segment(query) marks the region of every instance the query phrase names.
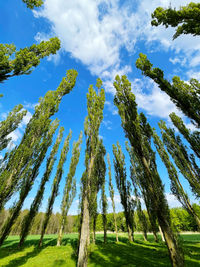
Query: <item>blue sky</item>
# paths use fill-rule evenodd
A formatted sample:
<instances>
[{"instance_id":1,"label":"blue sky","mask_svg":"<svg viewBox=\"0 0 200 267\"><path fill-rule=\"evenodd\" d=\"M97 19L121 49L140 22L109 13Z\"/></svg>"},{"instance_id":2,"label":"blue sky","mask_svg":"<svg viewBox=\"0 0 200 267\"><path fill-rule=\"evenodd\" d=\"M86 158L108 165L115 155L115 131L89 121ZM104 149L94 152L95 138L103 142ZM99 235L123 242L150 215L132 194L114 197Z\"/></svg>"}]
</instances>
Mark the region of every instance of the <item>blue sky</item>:
<instances>
[{"instance_id":1,"label":"blue sky","mask_svg":"<svg viewBox=\"0 0 200 267\"><path fill-rule=\"evenodd\" d=\"M84 119L87 113L86 106L86 94L90 84L95 84L97 76L102 79L106 93L106 101L104 111L104 119L100 129L100 133L107 151L112 156L112 145L119 141L123 147L127 160L127 169L129 169L129 162L124 143L125 139L123 131L120 125L120 118L117 114L117 110L113 104L113 98L115 91L112 84L116 74L126 74L132 83L132 87L138 104L139 111L143 111L147 116L151 125L157 128L157 122L161 119L165 119L170 126L168 115L175 110L183 118L189 127L193 127L176 108L166 94L162 93L152 81L142 76L140 71L136 69L135 62L140 52L145 53L154 65L164 70L166 78L170 79L176 74L186 81L192 77L198 78L200 74L199 70L200 60L200 37L182 36L172 42L174 28L152 27L150 23L152 11L158 6L168 7L170 3L173 8L191 2L186 0L158 0L152 1L142 0L126 1L110 0L75 0L71 1L61 0L46 0L42 8L32 11L21 1L6 0L0 2L1 15L0 20L0 29L1 43L14 43L18 49L49 38L55 36L60 38L62 46L60 51L55 55L41 61L40 65L30 74L12 78L1 84L1 91L4 95L1 101L0 110L1 119L16 105L22 103L29 112L18 130L12 133L13 143L19 142L27 122L34 110L34 106L38 101L39 97L43 96L47 91L56 89L67 70L73 68L79 72L76 85L72 92L64 98L56 115L60 120L60 125L65 127L65 137L68 133L70 128L72 129L72 141L77 140L80 132L83 128ZM159 158L157 159L159 172L165 185L167 196L170 206L178 206L177 201L170 194L170 184L166 170ZM40 174L23 207L28 208L36 192L41 177L44 170L43 165ZM78 184L84 168L84 138L81 156L76 175ZM54 211L58 211L60 205L64 183L64 176L60 186L60 193L55 202ZM45 197L41 209L44 210L51 187L52 177L45 192ZM77 213L77 196L70 211L71 214ZM65 176L69 167L71 148L65 166ZM121 210L117 189L115 195L118 210ZM193 200L187 182L182 178L183 184Z\"/></svg>"}]
</instances>

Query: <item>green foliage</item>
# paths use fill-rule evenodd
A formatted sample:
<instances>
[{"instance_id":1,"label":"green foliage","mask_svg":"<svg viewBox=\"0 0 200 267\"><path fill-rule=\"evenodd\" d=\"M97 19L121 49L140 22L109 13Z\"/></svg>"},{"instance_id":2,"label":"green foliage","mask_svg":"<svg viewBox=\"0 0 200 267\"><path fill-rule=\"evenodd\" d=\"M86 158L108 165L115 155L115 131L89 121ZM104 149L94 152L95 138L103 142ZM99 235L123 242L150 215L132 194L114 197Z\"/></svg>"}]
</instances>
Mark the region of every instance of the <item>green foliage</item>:
<instances>
[{"instance_id":1,"label":"green foliage","mask_svg":"<svg viewBox=\"0 0 200 267\"><path fill-rule=\"evenodd\" d=\"M199 170L198 166L194 165L192 160L191 161L187 151L187 147L185 146L181 140L180 136L176 136L175 134L175 130L170 128L167 128L166 123L162 120L159 124L159 126L161 130L162 136L164 143L166 146L169 153L170 153L174 160L177 167L178 167L182 174L188 181L190 185L193 192L198 196L200 196L200 191L199 174Z\"/></svg>"},{"instance_id":2,"label":"green foliage","mask_svg":"<svg viewBox=\"0 0 200 267\"><path fill-rule=\"evenodd\" d=\"M195 36L200 34L200 24L199 20L200 14L200 4L191 2L188 5L180 7L180 9L178 10L170 8L165 9L161 7L156 8L152 15L152 21L151 23L153 26L164 25L166 28L170 26L173 27L177 27L176 31L173 37L174 40L176 38L183 34L191 34Z\"/></svg>"},{"instance_id":3,"label":"green foliage","mask_svg":"<svg viewBox=\"0 0 200 267\"><path fill-rule=\"evenodd\" d=\"M52 38L51 37L49 41L43 41L39 44L38 45L34 44L32 46L21 49L18 51L16 51L16 47L12 44L0 44L0 82L2 82L11 77L25 74L29 74L32 72L33 68L39 65L41 59L52 54L56 54L56 51L60 49L60 40L56 37Z\"/></svg>"},{"instance_id":4,"label":"green foliage","mask_svg":"<svg viewBox=\"0 0 200 267\"><path fill-rule=\"evenodd\" d=\"M70 129L70 131L64 142L63 148L62 148L59 161L58 164L57 169L53 182L51 194L48 200L48 203L46 212L44 220L42 227L41 236L39 244L40 247L42 245L43 237L45 233L49 220L50 216L52 213L53 206L56 196L57 198L58 193L59 185L64 171L63 166L66 160L67 154L69 150L69 141L70 143L72 133Z\"/></svg>"},{"instance_id":5,"label":"green foliage","mask_svg":"<svg viewBox=\"0 0 200 267\"><path fill-rule=\"evenodd\" d=\"M43 0L23 0L23 1L27 6L28 8L33 9L35 7L41 7L43 4Z\"/></svg>"},{"instance_id":6,"label":"green foliage","mask_svg":"<svg viewBox=\"0 0 200 267\"><path fill-rule=\"evenodd\" d=\"M115 159L114 158L115 175L117 187L120 195L121 203L124 209L124 213L126 220L126 225L130 235L132 235L132 234L134 227L134 222L133 218L134 216L135 202L131 197L131 186L129 181L127 181L126 172L125 161L125 157L122 151L121 147L118 142L117 144L117 148L114 144L113 147L113 152ZM130 236L130 240L131 242L131 238Z\"/></svg>"},{"instance_id":7,"label":"green foliage","mask_svg":"<svg viewBox=\"0 0 200 267\"><path fill-rule=\"evenodd\" d=\"M156 217L163 232L169 251L169 255L173 266L183 266L183 256L179 245L172 230L170 219L169 210L166 198L164 194L164 187L158 173L156 164L155 153L152 149L151 146L152 129L148 123L146 118L143 113L137 114L137 106L135 101L135 97L131 91L131 85L126 76L122 76L121 79L117 75L114 85L116 89L116 94L114 100L114 102L118 109L124 131L129 140L133 150L134 156L141 167L144 174L139 181L140 185L148 200L146 201L150 205L146 208L151 209L152 215Z\"/></svg>"},{"instance_id":8,"label":"green foliage","mask_svg":"<svg viewBox=\"0 0 200 267\"><path fill-rule=\"evenodd\" d=\"M71 205L75 197L76 193L76 183L75 174L80 155L82 139L82 131L79 136L79 137L78 141L73 143L72 157L71 158L70 164L69 171L66 178L65 186L63 194L63 197L61 205L61 214L59 230L59 235L58 239L60 243L62 238L62 233L61 231L63 230L66 223L67 215Z\"/></svg>"},{"instance_id":9,"label":"green foliage","mask_svg":"<svg viewBox=\"0 0 200 267\"><path fill-rule=\"evenodd\" d=\"M50 117L54 115L58 111L59 105L63 96L71 91L75 84L77 73L75 70L68 70L66 77L62 79L62 80L56 91L48 91L44 97L45 98L40 98L39 103L35 108L35 111L31 119L27 125L24 135L19 145L9 156L8 162L0 174L0 209L3 207L4 203L8 201L14 192L21 186L20 184L22 180L25 176L29 175L30 168L37 158L38 156L37 152L40 146L42 139L48 131L51 121Z\"/></svg>"},{"instance_id":10,"label":"green foliage","mask_svg":"<svg viewBox=\"0 0 200 267\"><path fill-rule=\"evenodd\" d=\"M62 126L59 131L59 133L55 143L47 160L46 165L46 169L41 181L39 188L35 197L31 205L30 210L23 220L23 223L21 228L20 237L20 241L19 245L21 246L24 242L29 232L34 219L38 211L42 201L46 183L48 181L53 169L54 164L56 159L56 155L61 141L62 140L64 128Z\"/></svg>"},{"instance_id":11,"label":"green foliage","mask_svg":"<svg viewBox=\"0 0 200 267\"><path fill-rule=\"evenodd\" d=\"M39 169L45 157L47 150L51 144L53 136L58 126L58 123L56 119L49 127L49 131L45 134L43 139L40 144L36 152L37 154L37 158L34 163L33 166L29 167L29 169L27 173L23 178L21 186L19 193L19 200L15 203L14 204L11 210L11 214L7 220L6 221L1 230L0 246L1 246L11 230L11 228L14 223L14 222L18 216L24 202L24 201L31 189L35 179L38 175Z\"/></svg>"},{"instance_id":12,"label":"green foliage","mask_svg":"<svg viewBox=\"0 0 200 267\"><path fill-rule=\"evenodd\" d=\"M150 78L156 82L161 90L165 92L169 95L172 102L187 116L200 128L200 85L199 81L195 79L191 79L189 83L180 80L179 76L174 76L172 80L172 84L164 78L164 75L162 70L158 68L152 68L153 65L151 63L144 54L140 53L139 57L136 62L136 67L142 70L142 74Z\"/></svg>"},{"instance_id":13,"label":"green foliage","mask_svg":"<svg viewBox=\"0 0 200 267\"><path fill-rule=\"evenodd\" d=\"M172 121L175 126L179 131L185 138L189 143L190 144L192 149L199 158L200 158L200 149L199 145L200 141L200 133L199 131L195 131L191 132L191 130L186 127L182 119L174 113L172 113L169 115Z\"/></svg>"},{"instance_id":14,"label":"green foliage","mask_svg":"<svg viewBox=\"0 0 200 267\"><path fill-rule=\"evenodd\" d=\"M11 140L11 138L8 138L8 135L16 129L21 121L26 114L28 112L22 108L24 107L20 104L16 106L15 106L11 112L10 112L5 120L0 122L0 151L7 147L8 144Z\"/></svg>"}]
</instances>

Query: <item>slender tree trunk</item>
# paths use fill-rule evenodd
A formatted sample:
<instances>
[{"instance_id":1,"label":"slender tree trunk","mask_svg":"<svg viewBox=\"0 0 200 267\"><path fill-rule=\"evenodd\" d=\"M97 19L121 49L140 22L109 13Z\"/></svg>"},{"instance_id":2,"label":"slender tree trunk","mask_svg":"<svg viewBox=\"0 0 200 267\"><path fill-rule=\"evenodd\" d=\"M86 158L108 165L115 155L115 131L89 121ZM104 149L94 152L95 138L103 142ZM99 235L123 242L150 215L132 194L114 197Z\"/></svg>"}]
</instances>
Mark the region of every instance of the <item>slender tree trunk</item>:
<instances>
[{"instance_id":1,"label":"slender tree trunk","mask_svg":"<svg viewBox=\"0 0 200 267\"><path fill-rule=\"evenodd\" d=\"M116 236L116 242L119 242L118 237L118 233L117 224L116 215L114 211L114 215L113 213L114 217L115 230Z\"/></svg>"},{"instance_id":2,"label":"slender tree trunk","mask_svg":"<svg viewBox=\"0 0 200 267\"><path fill-rule=\"evenodd\" d=\"M145 231L144 230L143 235L144 241L147 241L147 232Z\"/></svg>"},{"instance_id":3,"label":"slender tree trunk","mask_svg":"<svg viewBox=\"0 0 200 267\"><path fill-rule=\"evenodd\" d=\"M161 237L162 241L165 242L165 239L161 228L159 224L159 230Z\"/></svg>"},{"instance_id":4,"label":"slender tree trunk","mask_svg":"<svg viewBox=\"0 0 200 267\"><path fill-rule=\"evenodd\" d=\"M128 234L128 238L130 242L133 242L133 236L132 231L129 225L127 226Z\"/></svg>"},{"instance_id":5,"label":"slender tree trunk","mask_svg":"<svg viewBox=\"0 0 200 267\"><path fill-rule=\"evenodd\" d=\"M11 230L11 228L15 220L18 216L24 201L24 198L18 201L17 205L14 209L14 210L11 215L11 217L9 217L5 223L5 228L3 227L0 240L0 246L2 245L4 241L7 237L9 234Z\"/></svg>"},{"instance_id":6,"label":"slender tree trunk","mask_svg":"<svg viewBox=\"0 0 200 267\"><path fill-rule=\"evenodd\" d=\"M181 253L176 240L172 231L168 223L165 218L158 218L159 224L163 233L168 249L170 257L171 262L173 267L183 267L184 265L184 259L182 254Z\"/></svg>"},{"instance_id":7,"label":"slender tree trunk","mask_svg":"<svg viewBox=\"0 0 200 267\"><path fill-rule=\"evenodd\" d=\"M157 232L153 230L152 232L153 232L154 239L157 244L159 242Z\"/></svg>"},{"instance_id":8,"label":"slender tree trunk","mask_svg":"<svg viewBox=\"0 0 200 267\"><path fill-rule=\"evenodd\" d=\"M59 229L58 237L57 242L57 246L60 246L61 244L62 239L62 235L64 227L64 221L63 219Z\"/></svg>"},{"instance_id":9,"label":"slender tree trunk","mask_svg":"<svg viewBox=\"0 0 200 267\"><path fill-rule=\"evenodd\" d=\"M184 258L181 251L177 241L171 228L165 216L166 215L161 212L163 212L161 209L160 213L158 210L157 212L157 216L158 222L160 226L164 236L168 249L170 257L171 262L173 267L183 267L184 265ZM155 202L155 204L159 205L158 201L156 198L155 193L152 186L150 186L154 184L152 175L145 157L142 158L142 159L144 167L145 167L147 176L149 180L149 189L153 198L155 195L155 199L153 199Z\"/></svg>"},{"instance_id":10,"label":"slender tree trunk","mask_svg":"<svg viewBox=\"0 0 200 267\"><path fill-rule=\"evenodd\" d=\"M93 244L95 244L96 238L96 216L94 216L93 221L93 230L92 234Z\"/></svg>"},{"instance_id":11,"label":"slender tree trunk","mask_svg":"<svg viewBox=\"0 0 200 267\"><path fill-rule=\"evenodd\" d=\"M107 227L108 226L104 225L104 243L107 243Z\"/></svg>"},{"instance_id":12,"label":"slender tree trunk","mask_svg":"<svg viewBox=\"0 0 200 267\"><path fill-rule=\"evenodd\" d=\"M80 242L78 256L78 260L77 267L87 267L88 253L88 244L90 236L89 221L89 205L87 197L87 194L85 194L83 202L83 213L80 237Z\"/></svg>"}]
</instances>

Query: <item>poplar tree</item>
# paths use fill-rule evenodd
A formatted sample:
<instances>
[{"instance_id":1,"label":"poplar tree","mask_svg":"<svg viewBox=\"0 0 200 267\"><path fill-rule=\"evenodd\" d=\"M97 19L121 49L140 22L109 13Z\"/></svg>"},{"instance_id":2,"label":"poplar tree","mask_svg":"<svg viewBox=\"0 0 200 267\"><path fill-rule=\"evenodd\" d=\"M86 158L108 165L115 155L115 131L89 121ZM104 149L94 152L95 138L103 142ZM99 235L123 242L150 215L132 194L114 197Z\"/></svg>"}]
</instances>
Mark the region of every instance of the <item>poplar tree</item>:
<instances>
[{"instance_id":1,"label":"poplar tree","mask_svg":"<svg viewBox=\"0 0 200 267\"><path fill-rule=\"evenodd\" d=\"M29 171L30 166L34 163L38 156L36 152L44 135L45 135L49 128L51 121L50 117L58 111L59 105L61 101L63 96L67 94L71 91L75 84L77 73L75 70L68 70L66 77L62 79L62 80L56 91L48 91L44 98L40 98L39 105L35 106L35 111L31 119L27 125L24 135L19 145L9 157L7 164L4 168L0 174L0 211L4 204L4 203L8 201L12 195L20 186L20 184L24 176L26 176Z\"/></svg>"},{"instance_id":2,"label":"poplar tree","mask_svg":"<svg viewBox=\"0 0 200 267\"><path fill-rule=\"evenodd\" d=\"M11 112L10 112L5 120L0 122L0 151L7 147L12 138L7 136L16 129L19 125L23 118L27 113L27 111L22 108L24 107L20 104L16 106L15 106Z\"/></svg>"},{"instance_id":3,"label":"poplar tree","mask_svg":"<svg viewBox=\"0 0 200 267\"><path fill-rule=\"evenodd\" d=\"M140 116L137 111L137 106L134 95L131 91L131 84L128 80L125 75L121 77L117 76L116 77L114 84L116 91L114 102L118 109L119 114L121 118L122 126L125 132L126 137L128 138L138 160L142 166L144 171L144 181L141 181L141 185L144 189L147 198L149 203L151 204L151 208L158 221L164 235L168 249L172 265L175 266L184 266L184 261L183 256L177 240L172 230L168 204L164 194L164 187L157 171L156 161L155 158L155 154L151 147L151 141L152 131L150 126L147 122L145 116L141 112Z\"/></svg>"},{"instance_id":4,"label":"poplar tree","mask_svg":"<svg viewBox=\"0 0 200 267\"><path fill-rule=\"evenodd\" d=\"M107 241L107 209L108 205L107 200L105 189L105 187L106 179L105 181L106 165L104 159L104 157L106 153L105 146L104 148L103 144L101 139L100 148L100 159L97 158L98 162L98 165L100 165L100 168L97 169L99 173L99 169L101 169L101 173L98 178L100 179L101 187L101 197L102 213L102 217L104 233L104 243L108 242Z\"/></svg>"},{"instance_id":5,"label":"poplar tree","mask_svg":"<svg viewBox=\"0 0 200 267\"><path fill-rule=\"evenodd\" d=\"M200 127L200 84L198 80L192 79L188 82L181 81L181 80L178 76L174 76L171 84L168 80L164 79L164 74L162 70L158 68L152 68L153 64L149 61L146 55L140 53L138 58L136 62L136 67L140 69L143 75L147 76L153 80L157 83L160 89L169 95L172 102L187 116L191 119L194 124L195 122L197 127Z\"/></svg>"},{"instance_id":6,"label":"poplar tree","mask_svg":"<svg viewBox=\"0 0 200 267\"><path fill-rule=\"evenodd\" d=\"M73 147L71 161L70 163L69 172L66 178L65 186L63 194L63 197L61 205L61 215L60 219L57 243L57 246L60 246L62 240L63 230L67 220L67 215L76 193L76 181L75 176L77 165L79 161L82 139L82 131L79 136L79 137L78 141L73 143Z\"/></svg>"},{"instance_id":7,"label":"poplar tree","mask_svg":"<svg viewBox=\"0 0 200 267\"><path fill-rule=\"evenodd\" d=\"M162 136L164 143L166 146L168 151L171 155L177 167L178 167L182 174L188 181L190 185L193 192L194 193L199 197L200 195L200 181L199 170L198 165L194 166L193 162L191 161L187 152L186 147L182 142L180 136L176 136L175 133L174 129L168 128L167 129L166 122L162 121L158 124L161 130ZM195 160L194 157L193 160Z\"/></svg>"},{"instance_id":8,"label":"poplar tree","mask_svg":"<svg viewBox=\"0 0 200 267\"><path fill-rule=\"evenodd\" d=\"M130 242L134 240L133 230L134 228L134 221L133 216L134 218L134 212L135 204L133 200L132 198L131 200L131 186L129 181L127 181L126 169L125 162L125 157L119 144L119 142L117 142L117 146L113 145L114 163L115 171L115 175L117 187L120 195L121 203L124 209L124 214L125 216L127 229L128 233L128 237Z\"/></svg>"},{"instance_id":9,"label":"poplar tree","mask_svg":"<svg viewBox=\"0 0 200 267\"><path fill-rule=\"evenodd\" d=\"M16 48L14 44L0 44L0 83L6 80L11 77L26 74L30 74L33 70L33 68L39 65L41 59L52 54L56 54L57 50L61 49L60 48L60 40L56 37L52 38L50 38L49 41L43 41L39 44L33 44L32 46L23 48L16 52Z\"/></svg>"},{"instance_id":10,"label":"poplar tree","mask_svg":"<svg viewBox=\"0 0 200 267\"><path fill-rule=\"evenodd\" d=\"M103 143L102 139L98 138L96 155L94 161L94 166L92 170L91 176L90 191L89 203L90 221L90 225L92 222L93 230L93 243L95 243L96 235L96 222L98 214L97 209L97 195L100 189L102 190L101 193L102 215L104 230L104 236L106 240L106 222L107 224L106 217L106 212L107 208L106 206L107 200L105 194L105 185L104 187L105 179L106 166L105 164L104 157L106 152Z\"/></svg>"},{"instance_id":11,"label":"poplar tree","mask_svg":"<svg viewBox=\"0 0 200 267\"><path fill-rule=\"evenodd\" d=\"M30 191L34 182L34 181L38 174L40 166L42 163L45 157L48 148L51 144L53 136L58 126L58 122L56 119L50 126L49 130L41 142L39 147L35 153L37 153L37 158L34 163L29 169L26 176L23 177L22 183L19 195L19 199L16 204L15 202L11 210L9 218L6 221L1 231L0 246L1 246L8 235L10 231L12 226L19 215L21 209L25 199Z\"/></svg>"},{"instance_id":12,"label":"poplar tree","mask_svg":"<svg viewBox=\"0 0 200 267\"><path fill-rule=\"evenodd\" d=\"M77 267L83 267L87 266L88 254L88 247L90 240L90 220L89 201L91 192L91 188L90 186L92 182L92 173L94 166L95 158L98 151L98 141L99 129L101 122L103 118L103 111L105 99L105 92L101 87L103 82L98 78L96 86L98 90L98 95L92 85L89 87L89 91L87 94L87 104L88 114L85 121L85 133L87 138L86 142L86 146L85 161L86 170L82 178L82 193L81 216L81 222L79 238L79 243L78 260Z\"/></svg>"},{"instance_id":13,"label":"poplar tree","mask_svg":"<svg viewBox=\"0 0 200 267\"><path fill-rule=\"evenodd\" d=\"M49 221L50 217L52 213L54 201L58 194L59 186L64 170L63 171L63 166L66 160L67 155L69 148L69 144L71 137L72 133L70 129L69 135L66 138L64 142L63 148L62 148L59 161L57 168L57 169L53 182L51 194L48 200L47 210L46 211L45 216L42 227L41 235L38 246L41 247L42 245L44 235Z\"/></svg>"},{"instance_id":14,"label":"poplar tree","mask_svg":"<svg viewBox=\"0 0 200 267\"><path fill-rule=\"evenodd\" d=\"M143 183L145 183L145 174L142 166L140 162L135 154L135 152L132 147L128 146L128 144L126 141L126 146L127 150L129 153L131 161L131 168L130 166L131 173L131 178L133 185L134 186L138 186L142 194L142 196L144 200L148 215L151 226L152 231L154 236L155 242L159 242L157 234L158 229L157 222L157 218L153 209L152 208L151 201L148 196L148 194L146 191L145 187L142 186ZM145 228L145 222L144 224L144 230Z\"/></svg>"},{"instance_id":15,"label":"poplar tree","mask_svg":"<svg viewBox=\"0 0 200 267\"><path fill-rule=\"evenodd\" d=\"M55 143L47 160L46 164L46 168L40 183L40 185L36 195L32 203L29 211L23 220L20 235L20 239L19 246L21 247L23 244L32 226L33 222L34 219L37 214L42 201L46 183L48 182L51 175L56 158L56 156L61 140L62 140L64 128L62 126L59 131L59 133Z\"/></svg>"},{"instance_id":16,"label":"poplar tree","mask_svg":"<svg viewBox=\"0 0 200 267\"><path fill-rule=\"evenodd\" d=\"M35 7L41 7L43 5L43 1L41 0L22 0L27 6L28 8L33 9Z\"/></svg>"},{"instance_id":17,"label":"poplar tree","mask_svg":"<svg viewBox=\"0 0 200 267\"><path fill-rule=\"evenodd\" d=\"M192 131L188 129L181 118L174 113L172 113L169 115L174 125L185 138L188 142L190 145L192 150L195 152L196 156L200 158L200 145L199 147L200 141L200 133L199 131L195 131L191 132Z\"/></svg>"},{"instance_id":18,"label":"poplar tree","mask_svg":"<svg viewBox=\"0 0 200 267\"><path fill-rule=\"evenodd\" d=\"M109 182L109 189L111 201L112 202L113 214L114 223L116 236L116 242L120 241L118 240L118 236L117 221L115 208L114 195L114 190L112 182L111 167L110 157L108 153L107 155L108 168Z\"/></svg>"},{"instance_id":19,"label":"poplar tree","mask_svg":"<svg viewBox=\"0 0 200 267\"><path fill-rule=\"evenodd\" d=\"M171 8L173 7L165 8L165 9L161 7L156 8L152 15L152 20L151 24L154 26L158 26L162 24L164 26L167 28L170 26L173 27L177 27L174 35L173 38L174 39L178 37L183 34L191 34L195 36L200 35L200 24L199 20L200 14L200 4L192 2L185 6L181 6L179 10L173 9Z\"/></svg>"},{"instance_id":20,"label":"poplar tree","mask_svg":"<svg viewBox=\"0 0 200 267\"><path fill-rule=\"evenodd\" d=\"M173 164L170 160L168 154L165 149L164 146L164 145L154 130L153 135L154 143L159 154L161 158L167 169L169 177L171 181L171 190L174 195L175 195L182 205L194 218L197 224L199 229L200 229L200 219L194 210L191 204L188 196L184 190L178 176L176 169Z\"/></svg>"},{"instance_id":21,"label":"poplar tree","mask_svg":"<svg viewBox=\"0 0 200 267\"><path fill-rule=\"evenodd\" d=\"M145 241L147 241L147 222L146 217L142 209L140 198L140 195L138 191L136 183L134 181L134 177L133 179L134 173L132 169L131 167L131 178L133 183L134 189L135 200L137 209L137 213L141 226L143 234L144 240Z\"/></svg>"}]
</instances>

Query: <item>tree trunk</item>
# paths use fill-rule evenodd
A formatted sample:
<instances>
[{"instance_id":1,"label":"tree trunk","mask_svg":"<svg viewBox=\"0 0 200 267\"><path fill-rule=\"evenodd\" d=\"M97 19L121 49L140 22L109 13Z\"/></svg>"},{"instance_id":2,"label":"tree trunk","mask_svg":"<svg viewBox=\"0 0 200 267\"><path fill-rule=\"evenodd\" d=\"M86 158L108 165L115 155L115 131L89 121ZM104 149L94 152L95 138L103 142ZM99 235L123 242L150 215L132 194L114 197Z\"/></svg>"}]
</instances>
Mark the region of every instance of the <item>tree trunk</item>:
<instances>
[{"instance_id":1,"label":"tree trunk","mask_svg":"<svg viewBox=\"0 0 200 267\"><path fill-rule=\"evenodd\" d=\"M107 230L105 225L104 227L104 243L108 242L107 241Z\"/></svg>"},{"instance_id":2,"label":"tree trunk","mask_svg":"<svg viewBox=\"0 0 200 267\"><path fill-rule=\"evenodd\" d=\"M147 241L147 232L145 231L144 230L143 235L144 241Z\"/></svg>"},{"instance_id":3,"label":"tree trunk","mask_svg":"<svg viewBox=\"0 0 200 267\"><path fill-rule=\"evenodd\" d=\"M159 230L161 237L162 241L165 242L165 239L161 228L159 224Z\"/></svg>"},{"instance_id":4,"label":"tree trunk","mask_svg":"<svg viewBox=\"0 0 200 267\"><path fill-rule=\"evenodd\" d=\"M118 237L118 233L117 224L116 215L114 211L114 220L115 228L116 238L116 242L119 242Z\"/></svg>"},{"instance_id":5,"label":"tree trunk","mask_svg":"<svg viewBox=\"0 0 200 267\"><path fill-rule=\"evenodd\" d=\"M153 231L153 234L155 242L158 243L159 242L158 237L156 231Z\"/></svg>"},{"instance_id":6,"label":"tree trunk","mask_svg":"<svg viewBox=\"0 0 200 267\"><path fill-rule=\"evenodd\" d=\"M89 221L89 205L87 197L87 194L85 194L83 202L83 214L80 237L80 241L78 255L78 260L77 267L87 267L88 255L88 244L90 236Z\"/></svg>"},{"instance_id":7,"label":"tree trunk","mask_svg":"<svg viewBox=\"0 0 200 267\"><path fill-rule=\"evenodd\" d=\"M130 242L133 242L133 236L132 231L129 225L127 226L128 234L128 238Z\"/></svg>"},{"instance_id":8,"label":"tree trunk","mask_svg":"<svg viewBox=\"0 0 200 267\"><path fill-rule=\"evenodd\" d=\"M60 227L58 235L57 244L57 246L60 246L61 244L62 239L62 235L64 227L64 221L62 221Z\"/></svg>"},{"instance_id":9,"label":"tree trunk","mask_svg":"<svg viewBox=\"0 0 200 267\"><path fill-rule=\"evenodd\" d=\"M96 216L94 216L93 221L93 230L92 234L93 244L95 244L96 238Z\"/></svg>"},{"instance_id":10,"label":"tree trunk","mask_svg":"<svg viewBox=\"0 0 200 267\"><path fill-rule=\"evenodd\" d=\"M172 231L168 223L165 218L158 218L159 224L163 233L168 249L172 266L175 267L183 267L184 265L184 258L178 246L177 240L176 240Z\"/></svg>"}]
</instances>

